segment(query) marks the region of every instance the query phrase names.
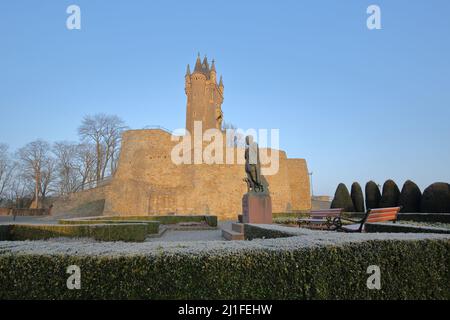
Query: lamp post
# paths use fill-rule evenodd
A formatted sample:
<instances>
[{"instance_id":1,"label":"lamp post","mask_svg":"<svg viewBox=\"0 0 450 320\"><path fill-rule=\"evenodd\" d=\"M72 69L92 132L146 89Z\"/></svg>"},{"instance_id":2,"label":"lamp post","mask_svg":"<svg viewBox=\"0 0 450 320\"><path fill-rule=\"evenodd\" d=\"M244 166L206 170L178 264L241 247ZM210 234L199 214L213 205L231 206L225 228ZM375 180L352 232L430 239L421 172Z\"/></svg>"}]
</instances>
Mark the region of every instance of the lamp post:
<instances>
[{"instance_id":1,"label":"lamp post","mask_svg":"<svg viewBox=\"0 0 450 320\"><path fill-rule=\"evenodd\" d=\"M314 196L313 187L313 182L312 175L313 177L313 172L309 172L308 175L309 173L310 179L311 190L311 194L312 198Z\"/></svg>"}]
</instances>

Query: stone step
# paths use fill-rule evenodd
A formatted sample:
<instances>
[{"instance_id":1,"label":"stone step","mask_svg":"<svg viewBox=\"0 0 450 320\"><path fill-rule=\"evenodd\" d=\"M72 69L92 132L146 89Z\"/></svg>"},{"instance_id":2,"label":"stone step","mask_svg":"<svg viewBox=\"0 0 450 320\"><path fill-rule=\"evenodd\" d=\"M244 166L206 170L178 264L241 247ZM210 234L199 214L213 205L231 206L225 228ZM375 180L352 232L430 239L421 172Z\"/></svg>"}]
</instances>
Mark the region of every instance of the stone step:
<instances>
[{"instance_id":1,"label":"stone step","mask_svg":"<svg viewBox=\"0 0 450 320\"><path fill-rule=\"evenodd\" d=\"M244 224L240 223L232 223L232 231L240 233L244 233Z\"/></svg>"},{"instance_id":2,"label":"stone step","mask_svg":"<svg viewBox=\"0 0 450 320\"><path fill-rule=\"evenodd\" d=\"M229 240L244 240L244 235L243 233L235 232L236 231L222 229L222 235L224 239Z\"/></svg>"}]
</instances>

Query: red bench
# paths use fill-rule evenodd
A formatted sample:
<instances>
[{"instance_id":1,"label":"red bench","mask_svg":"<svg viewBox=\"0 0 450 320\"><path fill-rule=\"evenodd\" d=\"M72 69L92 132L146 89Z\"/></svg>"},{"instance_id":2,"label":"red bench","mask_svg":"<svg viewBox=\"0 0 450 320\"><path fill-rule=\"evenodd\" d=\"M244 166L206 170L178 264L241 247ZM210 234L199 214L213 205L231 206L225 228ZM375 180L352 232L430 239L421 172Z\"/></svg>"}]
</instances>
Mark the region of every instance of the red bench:
<instances>
[{"instance_id":1,"label":"red bench","mask_svg":"<svg viewBox=\"0 0 450 320\"><path fill-rule=\"evenodd\" d=\"M299 218L297 221L299 227L305 224L310 227L314 226L316 228L325 226L328 230L329 229L334 226L336 221L339 220L343 211L343 208L339 208L335 209L314 210L310 212L310 218Z\"/></svg>"},{"instance_id":2,"label":"red bench","mask_svg":"<svg viewBox=\"0 0 450 320\"><path fill-rule=\"evenodd\" d=\"M382 222L392 221L395 223L397 219L398 214L402 207L391 207L389 208L383 208L371 209L368 211L363 219L359 221L355 221L350 219L341 217L334 221L334 225L337 231L350 232L363 232L365 223ZM353 222L356 224L342 225L342 220L347 221Z\"/></svg>"}]
</instances>

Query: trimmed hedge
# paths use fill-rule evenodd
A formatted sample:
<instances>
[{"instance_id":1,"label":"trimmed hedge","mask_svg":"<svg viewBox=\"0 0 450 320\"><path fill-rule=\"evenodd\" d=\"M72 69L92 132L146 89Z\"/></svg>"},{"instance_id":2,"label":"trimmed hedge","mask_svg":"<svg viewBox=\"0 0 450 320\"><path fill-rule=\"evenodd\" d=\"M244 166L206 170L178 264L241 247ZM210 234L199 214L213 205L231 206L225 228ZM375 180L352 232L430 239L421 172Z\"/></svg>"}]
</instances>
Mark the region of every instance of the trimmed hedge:
<instances>
[{"instance_id":1,"label":"trimmed hedge","mask_svg":"<svg viewBox=\"0 0 450 320\"><path fill-rule=\"evenodd\" d=\"M438 182L439 183L434 183L425 189L423 193L421 205L421 212L430 213L450 213L450 185L446 183Z\"/></svg>"},{"instance_id":2,"label":"trimmed hedge","mask_svg":"<svg viewBox=\"0 0 450 320\"><path fill-rule=\"evenodd\" d=\"M244 236L246 240L263 239L284 238L293 236L291 233L285 232L281 230L275 229L264 228L260 228L254 225L245 223L247 224L244 224Z\"/></svg>"},{"instance_id":3,"label":"trimmed hedge","mask_svg":"<svg viewBox=\"0 0 450 320\"><path fill-rule=\"evenodd\" d=\"M205 222L209 225L213 227L217 227L217 216L209 215L169 215L165 216L107 216L89 217L82 220L115 220L113 221L122 220L128 220L137 221L135 220L144 221L158 221L162 224L175 224L183 222Z\"/></svg>"},{"instance_id":4,"label":"trimmed hedge","mask_svg":"<svg viewBox=\"0 0 450 320\"><path fill-rule=\"evenodd\" d=\"M344 183L340 183L337 188L335 192L334 198L333 199L330 208L343 208L345 212L354 212L354 206L348 190Z\"/></svg>"},{"instance_id":5,"label":"trimmed hedge","mask_svg":"<svg viewBox=\"0 0 450 320\"><path fill-rule=\"evenodd\" d=\"M354 182L351 187L351 196L355 211L358 212L365 212L364 199L364 198L361 186L358 182Z\"/></svg>"},{"instance_id":6,"label":"trimmed hedge","mask_svg":"<svg viewBox=\"0 0 450 320\"><path fill-rule=\"evenodd\" d=\"M379 208L381 196L381 194L377 184L373 181L370 181L366 184L365 189L365 195L366 209L369 210L375 208Z\"/></svg>"},{"instance_id":7,"label":"trimmed hedge","mask_svg":"<svg viewBox=\"0 0 450 320\"><path fill-rule=\"evenodd\" d=\"M366 232L371 233L379 232L380 233L384 232L391 233L431 233L446 234L450 234L450 229L431 227L420 226L403 224L387 223L366 223L364 228Z\"/></svg>"},{"instance_id":8,"label":"trimmed hedge","mask_svg":"<svg viewBox=\"0 0 450 320\"><path fill-rule=\"evenodd\" d=\"M8 225L0 225L0 241L5 241L9 240L10 236L10 226Z\"/></svg>"},{"instance_id":9,"label":"trimmed hedge","mask_svg":"<svg viewBox=\"0 0 450 320\"><path fill-rule=\"evenodd\" d=\"M397 215L398 220L404 220L420 222L433 222L450 223L450 213L401 213Z\"/></svg>"},{"instance_id":10,"label":"trimmed hedge","mask_svg":"<svg viewBox=\"0 0 450 320\"><path fill-rule=\"evenodd\" d=\"M414 182L407 180L404 184L401 191L399 199L399 206L402 206L401 212L407 213L416 212L420 212L422 194L418 186Z\"/></svg>"},{"instance_id":11,"label":"trimmed hedge","mask_svg":"<svg viewBox=\"0 0 450 320\"><path fill-rule=\"evenodd\" d=\"M379 207L381 208L385 208L394 207L398 206L400 194L400 190L396 184L393 180L387 180L383 185L382 195L380 200Z\"/></svg>"},{"instance_id":12,"label":"trimmed hedge","mask_svg":"<svg viewBox=\"0 0 450 320\"><path fill-rule=\"evenodd\" d=\"M249 250L243 249L215 251L166 253L142 255L88 256L22 254L0 253L0 299L225 299L422 299L450 299L450 240L407 240L382 240L359 242L336 246L326 245L285 249L265 248ZM68 276L66 270L69 265L76 265L81 267L81 290L68 290L66 284ZM369 276L366 272L369 265L378 265L381 270L381 290L367 290L366 281Z\"/></svg>"},{"instance_id":13,"label":"trimmed hedge","mask_svg":"<svg viewBox=\"0 0 450 320\"><path fill-rule=\"evenodd\" d=\"M450 213L398 213L397 220L407 221L424 222L433 222L450 223ZM343 216L352 219L361 219L365 217L365 213L343 213Z\"/></svg>"},{"instance_id":14,"label":"trimmed hedge","mask_svg":"<svg viewBox=\"0 0 450 320\"><path fill-rule=\"evenodd\" d=\"M272 213L273 218L289 218L287 217L294 218L305 217L309 217L309 212L302 213L292 212L278 212L276 213Z\"/></svg>"},{"instance_id":15,"label":"trimmed hedge","mask_svg":"<svg viewBox=\"0 0 450 320\"><path fill-rule=\"evenodd\" d=\"M160 222L158 221L150 221L134 220L136 221L130 220L101 220L85 219L87 220L79 219L63 219L58 221L59 224L70 225L79 224L77 225L90 224L88 225L97 224L134 224L139 223L146 224L147 226L147 233L150 234L157 234L159 231Z\"/></svg>"},{"instance_id":16,"label":"trimmed hedge","mask_svg":"<svg viewBox=\"0 0 450 320\"><path fill-rule=\"evenodd\" d=\"M13 224L8 226L8 232L5 240L15 241L32 240L43 240L52 238L63 237L83 238L86 237L101 241L117 241L140 242L145 240L147 233L147 225L142 223L128 223L126 224L95 224L61 225Z\"/></svg>"}]
</instances>

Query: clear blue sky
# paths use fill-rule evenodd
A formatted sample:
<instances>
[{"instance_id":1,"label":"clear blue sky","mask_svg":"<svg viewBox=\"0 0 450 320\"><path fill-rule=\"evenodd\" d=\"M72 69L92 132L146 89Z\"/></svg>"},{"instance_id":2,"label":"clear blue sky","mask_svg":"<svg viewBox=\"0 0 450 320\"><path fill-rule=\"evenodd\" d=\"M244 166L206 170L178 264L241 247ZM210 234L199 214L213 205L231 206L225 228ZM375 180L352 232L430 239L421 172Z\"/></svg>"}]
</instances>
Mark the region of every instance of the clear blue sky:
<instances>
[{"instance_id":1,"label":"clear blue sky","mask_svg":"<svg viewBox=\"0 0 450 320\"><path fill-rule=\"evenodd\" d=\"M381 184L390 177L401 186L406 179L413 179L422 188L435 181L450 182L450 0L345 1L152 1L98 0L46 1L1 0L0 6L0 142L7 142L13 150L36 138L52 141L77 139L77 128L83 115L102 112L120 115L131 128L159 125L172 129L185 127L184 75L187 62L193 65L198 51L216 60L217 72L223 75L225 87L224 119L242 128L279 128L281 148L287 151L288 156L306 158L314 178L315 194L333 194L337 183L359 181L363 186L370 178ZM82 14L82 30L66 30L66 7L71 4L80 5ZM381 6L382 29L371 31L366 28L366 9L371 3Z\"/></svg>"}]
</instances>

